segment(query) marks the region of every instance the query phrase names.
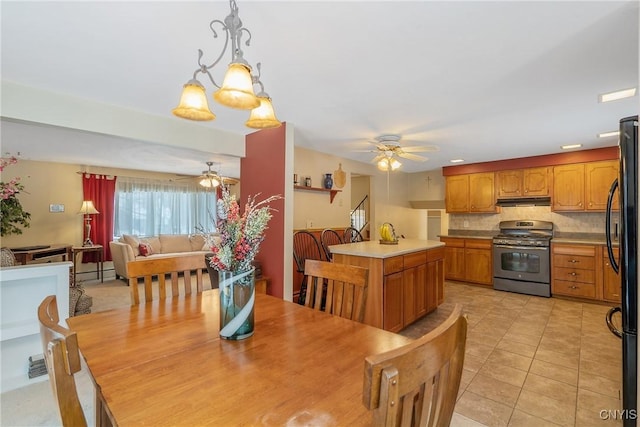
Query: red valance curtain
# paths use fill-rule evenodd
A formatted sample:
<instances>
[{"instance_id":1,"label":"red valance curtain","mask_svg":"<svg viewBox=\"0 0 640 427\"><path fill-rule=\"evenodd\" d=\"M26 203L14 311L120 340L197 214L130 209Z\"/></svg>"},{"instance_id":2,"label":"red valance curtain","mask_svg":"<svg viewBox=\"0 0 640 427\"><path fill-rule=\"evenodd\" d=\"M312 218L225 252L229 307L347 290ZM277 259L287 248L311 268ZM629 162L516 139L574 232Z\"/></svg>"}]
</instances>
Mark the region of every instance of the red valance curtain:
<instances>
[{"instance_id":1,"label":"red valance curtain","mask_svg":"<svg viewBox=\"0 0 640 427\"><path fill-rule=\"evenodd\" d=\"M109 244L113 237L115 202L115 192L116 176L110 177L103 175L83 174L83 200L88 201L92 201L96 209L100 213L92 216L90 237L94 244L98 244L104 246L104 260L108 261L112 260ZM83 253L83 262L96 262L96 253Z\"/></svg>"}]
</instances>

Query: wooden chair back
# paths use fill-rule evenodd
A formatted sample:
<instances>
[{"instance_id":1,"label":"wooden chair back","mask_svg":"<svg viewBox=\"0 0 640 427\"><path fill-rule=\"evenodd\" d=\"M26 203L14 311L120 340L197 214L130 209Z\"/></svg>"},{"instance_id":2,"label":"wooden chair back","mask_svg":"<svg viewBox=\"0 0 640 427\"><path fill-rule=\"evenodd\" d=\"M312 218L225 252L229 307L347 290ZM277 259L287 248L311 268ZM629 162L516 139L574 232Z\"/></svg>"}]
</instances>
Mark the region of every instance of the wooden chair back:
<instances>
[{"instance_id":1,"label":"wooden chair back","mask_svg":"<svg viewBox=\"0 0 640 427\"><path fill-rule=\"evenodd\" d=\"M364 241L364 239L360 231L353 227L347 227L344 232L343 237L343 242L346 243L352 243Z\"/></svg>"},{"instance_id":2,"label":"wooden chair back","mask_svg":"<svg viewBox=\"0 0 640 427\"><path fill-rule=\"evenodd\" d=\"M38 307L38 316L40 327L40 332L45 361L53 393L62 422L63 426L87 426L86 419L78 397L74 376L75 373L81 371L81 364L76 333L59 325L59 318L56 295L51 295L46 297Z\"/></svg>"},{"instance_id":3,"label":"wooden chair back","mask_svg":"<svg viewBox=\"0 0 640 427\"><path fill-rule=\"evenodd\" d=\"M305 300L305 306L360 322L364 320L368 287L368 269L366 268L337 263L313 260L307 260L305 264L305 276L307 276L307 286L308 296Z\"/></svg>"},{"instance_id":4,"label":"wooden chair back","mask_svg":"<svg viewBox=\"0 0 640 427\"><path fill-rule=\"evenodd\" d=\"M462 307L457 303L452 313L444 322L431 332L405 346L383 353L367 357L365 363L363 403L369 409L373 410L374 426L448 426L452 417L462 374L465 350L467 327L466 317L462 315Z\"/></svg>"},{"instance_id":5,"label":"wooden chair back","mask_svg":"<svg viewBox=\"0 0 640 427\"><path fill-rule=\"evenodd\" d=\"M149 302L154 299L153 290L154 278L157 278L157 294L160 299L181 295L190 295L192 291L191 272L196 271L196 285L197 293L203 292L203 273L206 269L204 254L195 254L191 255L162 258L153 258L127 262L127 271L131 295L131 305L140 305L140 298L138 286L138 278L144 278L144 301ZM182 290L180 290L179 273L183 273ZM168 274L171 280L165 279Z\"/></svg>"},{"instance_id":6,"label":"wooden chair back","mask_svg":"<svg viewBox=\"0 0 640 427\"><path fill-rule=\"evenodd\" d=\"M293 255L297 270L300 273L304 273L305 266L305 262L307 259L318 260L322 260L322 252L321 247L315 236L311 233L307 231L296 231L293 236Z\"/></svg>"},{"instance_id":7,"label":"wooden chair back","mask_svg":"<svg viewBox=\"0 0 640 427\"><path fill-rule=\"evenodd\" d=\"M334 245L338 245L343 243L342 237L335 231L331 229L326 229L322 231L320 241L325 254L325 258L328 262L332 260L332 255L329 249L329 246Z\"/></svg>"}]
</instances>

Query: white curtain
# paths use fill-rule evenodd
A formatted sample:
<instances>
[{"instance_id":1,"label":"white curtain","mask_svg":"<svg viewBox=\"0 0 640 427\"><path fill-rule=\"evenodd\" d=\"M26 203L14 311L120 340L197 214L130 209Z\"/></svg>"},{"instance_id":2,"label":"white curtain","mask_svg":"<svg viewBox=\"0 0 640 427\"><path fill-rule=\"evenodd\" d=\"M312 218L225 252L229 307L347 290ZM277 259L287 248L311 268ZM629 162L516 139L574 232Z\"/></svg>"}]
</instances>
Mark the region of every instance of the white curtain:
<instances>
[{"instance_id":1,"label":"white curtain","mask_svg":"<svg viewBox=\"0 0 640 427\"><path fill-rule=\"evenodd\" d=\"M196 234L200 228L206 232L215 231L215 215L216 191L208 190L189 180L181 181L166 181L124 177L119 177L116 184L114 233L116 237L125 234L144 236L154 236L160 234Z\"/></svg>"}]
</instances>

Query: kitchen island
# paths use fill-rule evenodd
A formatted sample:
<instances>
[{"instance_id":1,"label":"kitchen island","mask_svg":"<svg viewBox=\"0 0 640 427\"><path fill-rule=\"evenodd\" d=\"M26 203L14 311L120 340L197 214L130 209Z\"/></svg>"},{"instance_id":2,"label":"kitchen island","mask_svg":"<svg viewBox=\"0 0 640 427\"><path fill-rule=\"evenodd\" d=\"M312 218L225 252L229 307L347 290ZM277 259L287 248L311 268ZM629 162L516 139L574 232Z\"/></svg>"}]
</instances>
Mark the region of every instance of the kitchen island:
<instances>
[{"instance_id":1,"label":"kitchen island","mask_svg":"<svg viewBox=\"0 0 640 427\"><path fill-rule=\"evenodd\" d=\"M369 268L368 291L364 323L390 331L397 332L437 308L444 301L444 243L432 240L402 239L395 245L380 244L377 240L329 246L334 262Z\"/></svg>"}]
</instances>

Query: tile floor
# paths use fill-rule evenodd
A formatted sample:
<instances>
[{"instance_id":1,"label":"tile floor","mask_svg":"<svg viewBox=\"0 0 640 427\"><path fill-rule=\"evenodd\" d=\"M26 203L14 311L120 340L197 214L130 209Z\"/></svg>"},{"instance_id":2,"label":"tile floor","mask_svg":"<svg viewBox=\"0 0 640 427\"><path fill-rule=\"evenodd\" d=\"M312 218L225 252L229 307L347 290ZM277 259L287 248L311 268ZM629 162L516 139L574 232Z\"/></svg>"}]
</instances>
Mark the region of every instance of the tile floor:
<instances>
[{"instance_id":1,"label":"tile floor","mask_svg":"<svg viewBox=\"0 0 640 427\"><path fill-rule=\"evenodd\" d=\"M429 331L446 318L456 303L462 304L469 321L468 336L464 370L457 404L451 426L458 427L503 426L532 426L539 427L560 425L581 427L622 425L620 421L600 419L600 410L616 410L620 404L618 393L621 375L621 342L608 331L604 321L607 306L529 296L497 291L490 288L447 282L445 303L435 312L405 329L401 334L412 337L418 337ZM42 382L0 395L0 426L58 426L59 422L48 382ZM76 378L82 403L93 426L93 395L91 381L84 370Z\"/></svg>"},{"instance_id":2,"label":"tile floor","mask_svg":"<svg viewBox=\"0 0 640 427\"><path fill-rule=\"evenodd\" d=\"M447 282L445 303L435 313L405 329L401 334L416 338L430 330L448 316L454 303L460 303L468 317L468 335L463 374L452 426L601 426L623 425L619 420L602 420L600 410L615 410L620 408L619 392L621 375L621 341L609 332L604 319L609 306L502 292L488 288Z\"/></svg>"}]
</instances>

